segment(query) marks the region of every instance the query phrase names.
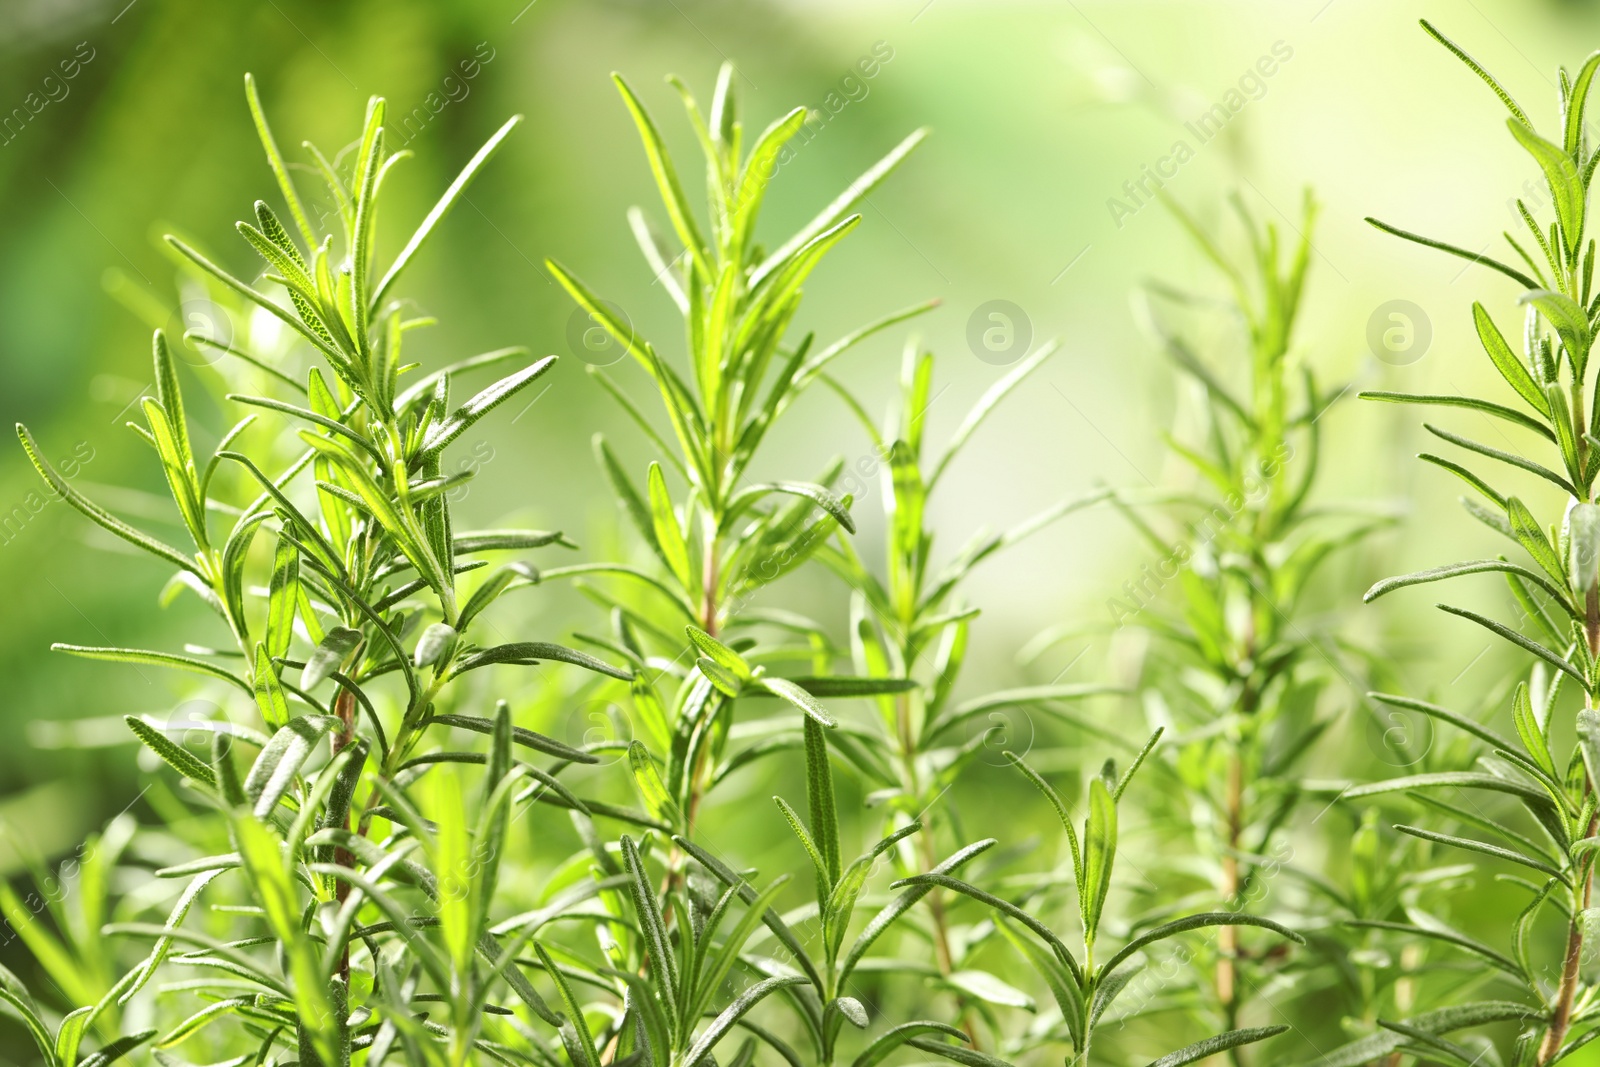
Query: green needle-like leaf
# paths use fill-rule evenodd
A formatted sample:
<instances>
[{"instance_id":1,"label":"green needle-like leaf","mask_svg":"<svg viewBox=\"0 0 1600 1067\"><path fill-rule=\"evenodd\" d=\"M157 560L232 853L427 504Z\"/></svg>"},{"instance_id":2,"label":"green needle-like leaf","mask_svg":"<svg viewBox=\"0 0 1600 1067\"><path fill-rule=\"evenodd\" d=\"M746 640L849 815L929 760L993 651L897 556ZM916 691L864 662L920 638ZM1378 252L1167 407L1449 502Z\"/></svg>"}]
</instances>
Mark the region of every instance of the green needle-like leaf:
<instances>
[{"instance_id":1,"label":"green needle-like leaf","mask_svg":"<svg viewBox=\"0 0 1600 1067\"><path fill-rule=\"evenodd\" d=\"M1266 1027L1232 1030L1196 1043L1151 1062L1147 1067L1178 1067L1203 1060L1234 1048L1268 1039L1288 1031L1290 1027L1281 1024Z\"/></svg>"}]
</instances>

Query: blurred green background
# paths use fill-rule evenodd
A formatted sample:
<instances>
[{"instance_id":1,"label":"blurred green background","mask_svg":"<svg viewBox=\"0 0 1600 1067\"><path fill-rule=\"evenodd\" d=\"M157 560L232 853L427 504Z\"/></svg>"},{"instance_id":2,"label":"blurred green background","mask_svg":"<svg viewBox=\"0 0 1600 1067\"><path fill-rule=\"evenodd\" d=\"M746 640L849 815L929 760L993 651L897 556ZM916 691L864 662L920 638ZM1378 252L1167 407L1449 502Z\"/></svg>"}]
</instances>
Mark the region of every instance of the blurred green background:
<instances>
[{"instance_id":1,"label":"blurred green background","mask_svg":"<svg viewBox=\"0 0 1600 1067\"><path fill-rule=\"evenodd\" d=\"M340 147L371 93L386 95L418 157L400 169L381 232L391 251L484 138L513 112L527 119L411 271L405 288L443 323L421 341L429 364L511 343L568 356L571 306L540 264L555 255L620 305L643 333L675 352L674 315L636 251L623 212L637 203L660 215L632 126L606 74L620 69L640 88L675 148L694 151L666 73L679 73L704 100L723 59L738 64L748 130L802 103L826 116L782 170L767 205L772 234L790 232L911 129L929 124L935 135L867 204L865 222L813 281L801 324L826 340L891 310L935 296L944 304L915 328L942 360L929 433L937 440L1005 369L974 357L968 319L988 300L1022 308L1036 341L1059 336L1064 351L1010 400L951 473L935 516L951 549L981 525L999 528L1100 483L1138 487L1171 475L1162 438L1182 400L1130 297L1148 277L1215 290L1209 274L1167 215L1124 191L1186 140L1191 148L1166 189L1208 220L1234 190L1263 218L1294 226L1304 184L1322 202L1303 347L1326 380L1431 393L1496 388L1470 337L1470 300L1506 301L1504 282L1380 235L1360 221L1368 213L1478 249L1512 224L1511 202L1537 175L1507 147L1501 106L1415 27L1427 15L1481 58L1541 117L1555 113L1555 64L1576 65L1600 35L1593 5L1515 1L1273 0L1261 3L904 1L864 3L424 2L208 4L193 0L8 0L0 9L0 119L0 407L35 430L51 459L80 456L79 486L128 516L159 525L160 471L121 422L148 380L148 318L177 314L175 271L154 237L177 228L239 273L257 268L230 226L273 188L247 116L240 78L253 70L281 142ZM179 687L158 676L52 657L50 641L178 647L197 615L187 603L157 609L162 570L119 549L60 502L29 509L37 480L14 445L0 451L0 817L48 851L75 841L134 794L131 744L75 750L109 715L169 710ZM1425 438L1413 413L1351 401L1327 417L1331 497L1409 503L1401 530L1331 577L1329 604L1352 612L1365 639L1407 655L1408 690L1474 709L1503 663L1467 623L1435 616L1420 597L1362 610L1357 597L1376 575L1482 554L1491 535L1457 518L1455 484L1409 459ZM496 416L469 449L483 470L461 507L476 525L506 519L569 531L595 557L607 551L612 503L590 457L590 435L603 429L642 465L641 440L574 358L565 358L532 408ZM979 574L974 687L1017 683L1016 651L1048 626L1107 621L1106 602L1144 561L1120 519L1101 511L1058 525ZM834 398L817 390L780 429L767 463L777 473L810 478L831 455L864 455L868 445ZM1375 359L1366 339L1374 311L1398 298L1422 309L1432 341L1412 362ZM888 400L904 335L890 333L855 352L840 375L877 402ZM1126 649L1102 637L1078 641L1073 679L1106 678ZM555 637L590 616L575 596L541 592L542 634ZM1202 144L1186 126L1233 91L1243 101L1220 135ZM788 594L826 614L837 590L798 580ZM233 419L201 408L202 444ZM622 384L643 397L643 374L619 363Z\"/></svg>"}]
</instances>

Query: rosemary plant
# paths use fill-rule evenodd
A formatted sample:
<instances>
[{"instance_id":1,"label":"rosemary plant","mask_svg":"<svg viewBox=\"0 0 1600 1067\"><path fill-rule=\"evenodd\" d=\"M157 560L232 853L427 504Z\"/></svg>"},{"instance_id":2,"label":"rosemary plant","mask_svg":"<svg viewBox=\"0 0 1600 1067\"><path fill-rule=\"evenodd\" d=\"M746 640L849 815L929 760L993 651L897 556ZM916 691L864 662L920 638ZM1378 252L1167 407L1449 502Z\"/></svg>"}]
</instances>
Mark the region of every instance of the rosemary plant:
<instances>
[{"instance_id":1,"label":"rosemary plant","mask_svg":"<svg viewBox=\"0 0 1600 1067\"><path fill-rule=\"evenodd\" d=\"M1312 505L1321 459L1321 417L1344 390L1321 388L1310 365L1296 351L1296 335L1310 262L1315 205L1308 191L1295 239L1286 246L1276 224L1259 224L1238 196L1231 199L1250 254L1239 264L1181 207L1167 199L1168 208L1232 291L1223 313L1243 326L1244 352L1215 369L1168 316L1181 312L1208 314L1212 301L1159 284L1149 288L1150 318L1173 365L1203 396L1192 441L1168 435L1171 451L1192 469L1194 486L1161 493L1162 517L1119 497L1120 507L1157 553L1159 562L1110 603L1117 623L1132 621L1156 638L1155 651L1142 665L1141 689L1159 721L1180 724L1164 764L1176 778L1166 817L1180 825L1192 817L1203 864L1198 871L1225 908L1236 908L1262 893L1264 873L1283 865L1279 849L1302 794L1298 780L1300 764L1336 716L1325 708L1324 692L1349 672L1325 621L1312 618L1311 581L1332 555L1369 535L1380 522ZM1215 939L1210 993L1223 1025L1234 1028L1251 995L1271 978L1271 956L1240 944L1236 928L1224 927ZM1171 607L1161 595L1168 580L1176 587ZM1242 1063L1243 1052L1233 1049L1229 1060Z\"/></svg>"},{"instance_id":2,"label":"rosemary plant","mask_svg":"<svg viewBox=\"0 0 1600 1067\"><path fill-rule=\"evenodd\" d=\"M1063 1042L1071 1046L1074 1064L1090 1064L1097 1029L1115 1018L1106 1014L1150 963L1145 950L1185 932L1210 927L1262 926L1295 943L1305 943L1299 934L1273 921L1236 911L1189 914L1144 931L1097 963L1094 950L1106 916L1118 846L1118 804L1134 775L1161 735L1158 729L1120 777L1111 761L1089 780L1087 806L1081 833L1074 827L1071 809L1061 795L1020 757L1008 752L1006 757L1039 789L1059 817L1071 852L1070 884L1077 894L1082 952L1074 953L1058 935L1037 916L1047 894L1064 883L1054 872L1037 879L1038 888L1021 901L1009 901L940 870L901 880L896 886L944 888L985 905L1003 936L1045 980L1062 1016L1057 1028L1040 1036L1039 1043ZM1284 1033L1287 1026L1229 1030L1160 1057L1149 1067L1179 1067Z\"/></svg>"},{"instance_id":3,"label":"rosemary plant","mask_svg":"<svg viewBox=\"0 0 1600 1067\"><path fill-rule=\"evenodd\" d=\"M163 596L191 596L218 620L182 652L57 645L75 656L180 671L224 713L215 720L127 716L134 737L165 764L147 800L161 826L121 816L87 847L69 899L52 900L47 925L18 893L0 887L0 907L58 990L38 1000L0 969L0 1006L22 1020L48 1067L101 1067L133 1054L159 1063L592 1067L750 1067L757 1062L872 1067L906 1055L988 1067L1064 1045L1083 1066L1125 1059L1105 1026L1148 1014L1154 993L1193 987L1192 974L1164 975L1149 951L1186 932L1214 928L1227 936L1215 976L1221 1033L1159 1057L1150 1067L1181 1067L1278 1035L1284 1026L1238 1027L1236 928L1253 927L1299 944L1302 935L1243 908L1261 853L1294 810L1289 766L1325 723L1312 709L1325 678L1293 619L1312 571L1348 537L1309 526L1318 416L1329 401L1309 377L1291 406L1288 353L1309 244L1282 262L1275 232L1252 233L1258 291L1201 238L1237 287L1252 336L1252 396L1241 402L1172 335L1168 345L1212 400L1205 447L1176 446L1215 487L1173 506L1233 509L1184 575L1188 622L1157 625L1211 680L1168 698L1203 728L1161 750L1158 729L1123 772L1088 776L1084 819L1019 755L1003 752L1061 820L1071 869L1000 876L1030 846L972 839L947 791L974 759L999 747L988 715L1019 706L1081 723L1075 703L1109 687L1053 684L955 699L975 611L962 592L971 569L1031 533L1108 495L1064 501L1007 534L982 533L938 568L927 501L986 417L1054 351L1041 347L987 390L935 460L923 439L934 358L909 347L899 394L881 427L830 373L841 353L933 304L896 311L821 348L794 329L805 284L826 254L861 222L852 211L924 138L918 130L770 253L756 229L781 154L807 118L796 108L746 144L727 66L705 113L676 81L706 164L706 213L692 207L651 116L618 77L670 221L670 240L630 212L646 262L684 318L683 359L666 357L564 267L549 265L566 289L629 352L661 399L664 432L606 372L593 370L655 451L635 470L601 437L597 458L650 559L541 568L498 555L573 545L553 531L454 529L451 492L473 476L445 465L454 442L552 366L510 346L421 373L409 335L427 324L398 297L405 269L515 126L512 118L485 143L393 257L380 257L377 204L400 153L386 149L384 101L373 97L355 144L331 159L306 146L331 210L312 211L247 79L246 96L278 193L237 229L264 268L239 276L179 237L168 246L212 301L285 328L185 335L226 359L198 376L218 402L250 411L213 440L186 372L160 329L153 336L154 391L133 428L163 470L185 548L131 525L84 497L19 426L24 450L56 495L175 573ZM1163 902L1156 913L1120 919L1118 804L1148 756L1219 814L1203 832L1217 865L1204 909ZM857 550L852 509L867 471L818 459L813 481L749 478L771 428L818 381L835 390L867 428L888 511L882 561ZM1531 743L1523 780L1501 777L1566 850L1523 857L1551 872L1535 903L1585 899L1595 801L1576 755L1561 780ZM504 594L568 577L605 608L610 628L575 647L500 636L523 626ZM1496 563L1581 622L1585 594L1595 641L1600 525L1575 508L1570 538L1543 544L1562 576ZM778 577L821 564L849 587L849 639L769 600ZM633 737L568 743L530 728L571 699L627 695ZM719 818L782 843L805 877L752 871L706 829L713 805ZM1357 885L1339 905L1350 919L1382 925L1414 882ZM1525 739L1542 736L1557 694L1542 681L1517 721ZM1427 1044L1452 1007L1367 1039ZM1074 894L1081 942L1073 950L1040 916ZM1540 654L1582 679L1595 676L1593 645ZM1536 355L1581 366L1575 337L1534 334ZM766 771L784 794L803 772L805 799L745 802ZM463 401L452 396L462 376L503 364L510 373ZM1556 1020L1530 997L1471 1017ZM1562 1032L1588 1022L1589 992L1573 989ZM1027 966L1013 982L987 962L1015 951ZM1543 391L1546 437L1570 440L1549 417L1563 394ZM1531 546L1522 514L1509 510L1505 530ZM1593 453L1574 443L1573 492ZM1418 829L1417 848L1459 841ZM1050 993L1043 1012L1023 985Z\"/></svg>"},{"instance_id":4,"label":"rosemary plant","mask_svg":"<svg viewBox=\"0 0 1600 1067\"><path fill-rule=\"evenodd\" d=\"M173 968L208 968L230 974L232 985L168 986L168 998L198 991L207 1004L176 1026L108 1041L92 1060L105 1063L152 1037L168 1048L226 1021L220 1051L254 1048L257 1063L293 1050L302 1064L348 1064L355 1049L377 1063L399 1048L410 1063L470 1063L490 1044L483 1010L492 989L508 987L548 1024L559 1021L487 927L511 809L560 786L549 772L512 759L513 744L571 765L594 757L540 734L512 727L507 706L491 719L450 713L464 674L494 665L562 661L627 679L629 672L547 642L480 645L473 625L504 591L528 580L526 565L514 563L465 586L459 575L487 565L472 557L555 544L561 535L534 531L453 531L441 455L462 433L549 368L551 358L533 362L453 407L450 396L456 374L527 354L510 348L423 376L403 389L405 336L427 320L406 319L393 287L445 214L519 120L509 121L482 147L381 274L375 248L375 214L384 179L407 154L384 150L382 98L372 98L348 174L307 146L337 208L329 234L315 229L247 77L247 100L291 224L263 201L237 230L266 265L265 289L241 280L175 237L171 245L217 281L283 322L323 359L288 398L233 396L238 403L300 422L302 454L270 475L244 450L257 415L247 415L199 466L176 365L161 332L154 339L155 396L142 400L145 424L132 426L159 461L193 550L180 549L131 526L85 498L48 463L30 432L18 427L25 451L53 490L102 527L176 570L175 586L193 593L218 616L235 650L166 651L57 645L71 655L182 670L201 676L234 708L227 721L209 724L215 741L208 760L166 735L159 724L130 715L128 728L186 781L189 804L212 810L228 830L228 851L175 864L159 874L186 882L165 924L122 923L109 930L153 942L149 955L91 1003L76 1005L53 1040L36 1011L23 1004L47 1063L75 1064L82 1035ZM229 891L231 921L218 933L185 926L192 908ZM237 463L255 483L248 497L219 498L216 473ZM441 748L453 729L491 736L488 753ZM443 1000L445 1023L430 1031L412 1009L425 998ZM484 766L475 792L455 764ZM270 551L255 550L263 531L272 533ZM231 520L218 537L214 515Z\"/></svg>"},{"instance_id":5,"label":"rosemary plant","mask_svg":"<svg viewBox=\"0 0 1600 1067\"><path fill-rule=\"evenodd\" d=\"M787 342L806 280L829 251L861 223L861 215L848 213L922 141L927 131L915 131L800 230L769 253L757 240L755 224L784 147L805 122L806 108L796 108L764 129L745 154L731 66L723 65L707 116L682 82L673 79L705 157L709 228L698 222L653 120L621 76L613 77L640 135L680 250L671 254L639 209L629 217L647 262L685 319L688 380L585 285L554 260L547 266L585 310L641 365L660 394L676 450L668 445L623 390L595 367L591 371L632 417L687 487L681 502L674 502L662 463L651 462L642 494L603 438L596 438L598 457L628 515L664 570L665 576L624 566L595 567L641 580L656 589L692 639L670 638L671 673L679 683L670 718L647 673L635 685L635 708L662 742L670 738L665 784L689 836L727 741L734 703L740 696L774 696L799 708L814 731L835 725L815 696L869 694L873 687L835 681L809 685L767 676L759 663L747 679L730 673L706 653L757 589L804 562L838 527L854 532L849 501L820 484L800 481L743 482L744 475L774 422L832 360L872 333L928 309L930 303L896 312L813 353L811 335ZM640 660L644 651L627 632L635 623L661 633L646 617L619 605L618 638Z\"/></svg>"},{"instance_id":6,"label":"rosemary plant","mask_svg":"<svg viewBox=\"0 0 1600 1067\"><path fill-rule=\"evenodd\" d=\"M663 941L616 971L618 996L661 1018L644 1029L655 1063L691 1061L765 996L781 991L801 1018L814 1062L832 1064L841 1025L868 1026L866 1008L845 990L863 953L911 904L886 909L843 958L845 932L875 860L916 827L902 827L846 869L842 862L828 749L842 731L818 698L850 698L903 693L914 685L902 675L831 676L826 633L814 622L754 606L760 591L816 554L840 531L853 534L852 496L833 493L837 462L817 481L743 482L770 427L834 359L870 335L934 306L930 303L895 312L815 352L811 335L788 341L805 281L826 253L861 222L850 210L923 140L925 130L914 133L771 254L756 240L756 220L785 145L802 128L806 109L796 109L765 128L744 155L731 66L721 68L708 116L682 83L673 79L705 157L709 225L701 230L653 121L624 80L615 81L639 131L680 250L671 255L641 211L630 211L630 221L646 260L686 320L687 379L569 271L553 261L548 266L572 295L640 364L661 396L675 450L620 386L595 367L590 372L617 399L687 488L681 502L674 501L662 463L650 463L642 493L606 440L596 438L596 456L659 570L607 563L565 568L563 574L617 574L653 591L655 604L599 593L612 612L613 636L596 640L634 663L633 705L643 738L629 745L630 766L650 817L673 834L660 899L641 873L635 873L631 912L646 929L682 931L674 948ZM810 830L792 808L783 808L816 867L820 953L807 948L768 906L779 882L759 894L696 840L697 817L714 787L751 762L798 748L806 753ZM697 1039L693 1024L736 959L744 939L763 921L799 971L765 973ZM757 743L730 751L735 705L772 696L800 711L799 720L768 720ZM725 961L707 988L693 986L721 916L738 896L747 906L745 921L720 950ZM904 1041L960 1032L933 1022L891 1028L864 1054L879 1059ZM820 674L785 678L768 668L796 655L819 664ZM719 895L698 900L695 871L717 880ZM806 642L761 644L757 633L776 628ZM616 1034L606 1039L608 1054L622 1055L639 1040ZM752 1025L752 1033L793 1057L779 1037ZM667 678L677 687L669 703L657 691ZM641 987L631 975L642 969L650 983Z\"/></svg>"},{"instance_id":7,"label":"rosemary plant","mask_svg":"<svg viewBox=\"0 0 1600 1067\"><path fill-rule=\"evenodd\" d=\"M1523 242L1505 235L1521 266L1369 220L1384 232L1467 259L1515 282L1525 318L1519 357L1489 309L1474 302L1472 320L1489 360L1516 395L1514 406L1475 397L1373 393L1373 400L1464 407L1527 436L1546 451L1537 461L1426 423L1427 431L1457 449L1559 488L1563 501L1555 508L1496 487L1498 480L1443 456L1420 457L1463 478L1476 495L1463 501L1468 513L1512 542L1527 563L1497 556L1381 581L1367 593L1368 601L1405 587L1476 574L1500 573L1523 612L1509 623L1448 604L1440 609L1479 625L1534 660L1534 669L1510 700L1515 739L1450 710L1399 696L1379 696L1465 732L1487 748L1473 769L1408 776L1354 788L1346 798L1398 792L1430 797L1451 790L1462 798L1449 833L1411 825L1396 826L1400 832L1517 867L1529 903L1505 921L1511 932L1509 954L1420 914L1382 928L1448 944L1491 972L1517 999L1451 1005L1396 1023L1336 1056L1352 1064L1385 1054L1406 1053L1435 1062L1464 1063L1478 1058L1443 1034L1487 1022L1520 1021L1513 1062L1541 1066L1562 1061L1600 1034L1594 988L1582 965L1589 942L1600 749L1600 591L1600 509L1594 502L1594 482L1600 470L1600 406L1589 387L1587 372L1599 302L1593 290L1595 240L1586 236L1586 196L1600 153L1590 150L1585 124L1587 98L1600 62L1600 52L1590 56L1574 77L1560 70L1560 129L1547 139L1505 89L1462 49L1424 21L1423 28L1486 82L1509 112L1509 134L1541 169L1554 206L1554 221L1543 227L1525 202L1517 205L1529 232ZM1526 828L1486 804L1509 795L1527 817ZM1542 943L1540 918L1552 913L1565 933L1556 946ZM1575 718L1576 741L1565 754L1557 746L1557 726ZM1562 694L1574 690L1581 705L1574 714Z\"/></svg>"},{"instance_id":8,"label":"rosemary plant","mask_svg":"<svg viewBox=\"0 0 1600 1067\"><path fill-rule=\"evenodd\" d=\"M913 823L923 827L914 839L918 860L926 870L936 866L941 825L953 845L963 838L960 816L948 798L950 787L973 760L994 751L999 728L993 718L1014 707L1055 714L1060 703L1081 701L1110 690L1095 684L1062 684L1001 691L958 702L953 699L965 660L970 626L980 612L961 598L964 579L977 565L1060 518L1105 499L1105 491L1062 502L1012 530L997 534L981 529L943 568L934 568L934 532L927 523L929 499L953 459L1005 397L1055 353L1057 346L1050 342L992 384L963 419L936 462L925 460L924 417L933 397L934 357L909 344L905 350L898 401L890 406L882 427L874 425L859 402L832 379L826 379L866 430L873 454L851 469L850 478L875 469L881 478L887 510L882 565L874 571L842 537L818 550L818 560L834 570L852 589L850 655L857 675L888 678L923 677L922 683L901 693L876 697L878 717L871 730L837 731L829 739L870 787L872 800L886 809L885 833L892 836ZM931 944L942 983L963 1002L987 1014L991 1030L1000 1030L982 995L993 984L974 979L965 958L978 943L953 939L938 889L927 894ZM977 1038L970 1010L964 1025Z\"/></svg>"}]
</instances>

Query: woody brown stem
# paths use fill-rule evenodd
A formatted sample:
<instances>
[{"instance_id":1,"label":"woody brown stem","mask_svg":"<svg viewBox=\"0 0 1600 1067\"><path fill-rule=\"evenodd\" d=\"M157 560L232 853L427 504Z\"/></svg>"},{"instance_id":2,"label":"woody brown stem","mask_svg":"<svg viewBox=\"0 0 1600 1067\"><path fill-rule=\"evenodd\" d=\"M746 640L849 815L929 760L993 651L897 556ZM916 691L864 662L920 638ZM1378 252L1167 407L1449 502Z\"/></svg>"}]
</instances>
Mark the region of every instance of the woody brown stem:
<instances>
[{"instance_id":1,"label":"woody brown stem","mask_svg":"<svg viewBox=\"0 0 1600 1067\"><path fill-rule=\"evenodd\" d=\"M1230 764L1226 798L1226 849L1222 858L1222 876L1220 894L1225 907L1234 907L1239 892L1240 880L1237 854L1242 828L1243 788L1242 757L1235 750ZM1236 1028L1238 1011L1237 994L1237 971L1238 939L1236 926L1226 925L1219 928L1218 939L1219 956L1216 971L1216 991L1229 1030ZM1230 1052L1230 1059L1235 1063L1242 1062L1237 1048Z\"/></svg>"},{"instance_id":2,"label":"woody brown stem","mask_svg":"<svg viewBox=\"0 0 1600 1067\"><path fill-rule=\"evenodd\" d=\"M1581 903L1574 911L1570 922L1567 945L1557 1000L1535 1062L1540 1067L1552 1062L1561 1048L1571 1024L1572 1009L1579 983L1579 971L1584 948L1584 940L1580 918L1590 905L1592 895L1593 867L1586 863L1582 879ZM1586 836L1594 836L1600 817L1591 817Z\"/></svg>"},{"instance_id":3,"label":"woody brown stem","mask_svg":"<svg viewBox=\"0 0 1600 1067\"><path fill-rule=\"evenodd\" d=\"M341 724L340 731L332 743L335 756L353 741L355 732L356 703L354 694L349 688L341 688L334 701L333 710ZM348 938L342 948L338 972L340 979L348 985L350 974L350 950ZM333 861L338 865L348 868L354 868L355 856L345 848L336 848ZM335 888L336 899L341 908L345 903L350 891L349 882L339 878ZM346 810L343 828L349 829L349 814Z\"/></svg>"}]
</instances>

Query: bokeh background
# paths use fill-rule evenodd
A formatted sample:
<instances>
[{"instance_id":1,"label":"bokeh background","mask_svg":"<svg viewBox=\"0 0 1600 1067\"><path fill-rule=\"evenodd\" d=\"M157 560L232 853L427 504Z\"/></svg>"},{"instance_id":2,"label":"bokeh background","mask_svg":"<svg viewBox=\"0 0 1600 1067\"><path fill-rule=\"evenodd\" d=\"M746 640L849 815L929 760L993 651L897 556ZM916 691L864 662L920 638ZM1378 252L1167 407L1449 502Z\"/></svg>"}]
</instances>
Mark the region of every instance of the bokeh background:
<instances>
[{"instance_id":1,"label":"bokeh background","mask_svg":"<svg viewBox=\"0 0 1600 1067\"><path fill-rule=\"evenodd\" d=\"M867 204L864 224L811 283L802 325L826 339L918 299L943 301L914 331L941 358L929 433L936 440L1004 370L970 348L969 319L991 300L1015 304L1036 343L1057 336L1063 351L1011 398L953 470L934 507L950 548L1101 483L1139 488L1172 475L1163 439L1185 400L1140 320L1137 288L1151 277L1215 292L1215 283L1167 214L1125 192L1184 139L1194 148L1165 188L1204 219L1217 220L1231 192L1293 237L1304 186L1320 201L1308 311L1298 342L1325 380L1430 393L1497 389L1470 333L1470 301L1508 302L1508 282L1383 236L1361 222L1369 213L1477 249L1498 238L1538 175L1510 146L1500 104L1415 26L1425 15L1473 51L1540 117L1555 114L1557 63L1575 66L1600 39L1595 5L1524 0L1272 0L1262 3L940 0L750 2L509 0L211 3L194 0L7 0L0 8L0 415L29 424L53 459L85 455L77 485L127 515L162 524L160 471L122 423L148 379L150 322L181 324L175 269L156 236L181 231L237 272L257 267L230 225L273 187L248 119L240 79L254 71L281 143L341 147L373 92L414 120L382 233L391 251L480 142L513 112L527 119L411 271L406 289L443 323L420 341L428 364L511 343L566 356L533 406L494 417L470 450L482 469L461 507L477 525L506 520L569 531L594 556L607 551L614 507L590 456L590 435L603 430L642 464L643 444L571 349L572 306L541 265L555 255L622 307L644 334L674 351L674 313L635 249L623 212L637 203L660 215L631 123L606 75L620 69L640 90L676 149L695 151L666 73L678 73L706 100L720 62L736 62L748 130L802 103L827 116L777 176L766 219L774 236L790 232L915 126L935 134ZM17 446L0 450L0 824L25 830L36 849L60 851L130 800L138 772L117 715L171 709L168 679L53 657L50 641L176 648L192 615L184 604L160 610L161 569L120 550L62 503L28 509L36 481ZM1448 476L1410 460L1426 439L1413 412L1355 401L1352 392L1327 419L1328 497L1405 509L1401 525L1327 578L1329 610L1351 611L1359 635L1401 656L1409 691L1475 709L1506 664L1468 624L1431 613L1425 594L1361 609L1358 595L1375 576L1499 549L1460 514ZM1050 626L1105 623L1108 601L1145 561L1123 521L1104 510L1057 525L978 575L973 687L1018 684L1018 650ZM819 390L795 410L766 460L775 473L811 478L829 457L865 455L868 443L834 398ZM840 376L879 406L891 395L905 332L890 331L843 363ZM1368 325L1397 299L1415 306L1418 344L1378 359ZM1091 635L1066 648L1079 681L1114 675L1118 645ZM541 635L558 637L589 616L575 596L541 592ZM1201 144L1185 126L1234 89L1246 100L1219 136ZM211 441L233 418L202 407L197 436ZM619 363L623 387L646 397L642 373ZM801 580L792 595L828 602Z\"/></svg>"}]
</instances>

